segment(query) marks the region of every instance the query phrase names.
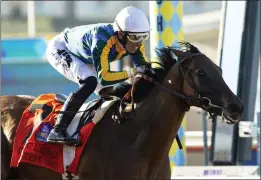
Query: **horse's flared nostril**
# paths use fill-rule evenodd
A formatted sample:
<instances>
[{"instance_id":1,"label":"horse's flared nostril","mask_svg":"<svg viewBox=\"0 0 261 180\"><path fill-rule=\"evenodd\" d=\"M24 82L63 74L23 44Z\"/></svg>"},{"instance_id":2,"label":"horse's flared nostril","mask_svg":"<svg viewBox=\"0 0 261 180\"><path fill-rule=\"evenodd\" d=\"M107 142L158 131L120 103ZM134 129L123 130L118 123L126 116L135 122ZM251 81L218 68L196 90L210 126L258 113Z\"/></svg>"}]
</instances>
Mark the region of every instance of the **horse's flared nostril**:
<instances>
[{"instance_id":1,"label":"horse's flared nostril","mask_svg":"<svg viewBox=\"0 0 261 180\"><path fill-rule=\"evenodd\" d=\"M243 111L243 106L242 106L239 104L228 104L227 109L228 112L233 113L242 113Z\"/></svg>"}]
</instances>

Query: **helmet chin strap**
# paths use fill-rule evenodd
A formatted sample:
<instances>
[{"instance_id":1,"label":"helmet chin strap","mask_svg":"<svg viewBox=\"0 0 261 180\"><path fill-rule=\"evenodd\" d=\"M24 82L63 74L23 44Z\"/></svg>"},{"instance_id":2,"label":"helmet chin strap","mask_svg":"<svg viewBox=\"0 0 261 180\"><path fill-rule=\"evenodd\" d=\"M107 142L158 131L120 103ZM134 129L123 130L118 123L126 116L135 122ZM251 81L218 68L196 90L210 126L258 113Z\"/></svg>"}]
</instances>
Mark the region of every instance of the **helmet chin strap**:
<instances>
[{"instance_id":1,"label":"helmet chin strap","mask_svg":"<svg viewBox=\"0 0 261 180\"><path fill-rule=\"evenodd\" d=\"M116 20L115 23L117 26L119 30L116 34L117 34L118 38L119 41L126 50L127 51L126 47L127 41L128 37L127 39L128 34L122 31L122 30L118 24L118 23ZM118 34L120 32L122 32L123 36L122 34L122 39L120 38Z\"/></svg>"},{"instance_id":2,"label":"helmet chin strap","mask_svg":"<svg viewBox=\"0 0 261 180\"><path fill-rule=\"evenodd\" d=\"M117 34L119 42L120 42L125 49L126 49L127 39L127 33L123 33L122 39L120 38L118 34Z\"/></svg>"}]
</instances>

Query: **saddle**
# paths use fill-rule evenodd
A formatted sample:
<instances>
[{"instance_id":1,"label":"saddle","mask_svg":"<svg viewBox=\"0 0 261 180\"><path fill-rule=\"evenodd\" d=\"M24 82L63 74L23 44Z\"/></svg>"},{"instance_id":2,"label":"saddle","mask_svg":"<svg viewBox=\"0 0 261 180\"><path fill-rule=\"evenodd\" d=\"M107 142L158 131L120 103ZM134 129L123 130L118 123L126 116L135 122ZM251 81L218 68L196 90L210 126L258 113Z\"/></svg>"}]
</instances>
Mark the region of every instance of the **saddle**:
<instances>
[{"instance_id":1,"label":"saddle","mask_svg":"<svg viewBox=\"0 0 261 180\"><path fill-rule=\"evenodd\" d=\"M110 100L114 100L120 102L119 108L117 109L112 117L113 121L117 113L120 116L119 121L114 121L120 123L121 123L126 119L131 119L135 117L135 105L131 104L128 103L129 93L129 91L124 97L122 100L120 98L112 96L105 96L99 99L97 99L93 101L91 101L88 107L88 109L86 109L81 119L84 120L84 119L86 120L81 123L85 124L90 118L93 118L89 115L92 114L91 111L96 110L106 101ZM62 94L56 94L56 95L55 99L59 102L63 104L66 100L67 98L68 97Z\"/></svg>"},{"instance_id":2,"label":"saddle","mask_svg":"<svg viewBox=\"0 0 261 180\"><path fill-rule=\"evenodd\" d=\"M67 130L68 132L68 127L69 128L73 129L69 126L74 123L73 127L76 131L70 136L73 136L79 134L80 130L83 126L91 121L93 121L96 125L102 117L112 104L119 102L119 99L114 97L105 97L107 98L102 98L96 99L82 105L80 109L76 114L70 125L68 126ZM37 100L39 101L35 101L30 105L29 112L34 113L35 113L41 109L41 113L39 113L39 121L41 122L47 118L51 113L54 113L52 104L48 104L43 100ZM54 94L54 99L56 104L59 104L56 106L60 107L64 104L67 98L67 96L63 94L57 93L59 94ZM54 110L56 114L63 113L73 113L64 111L60 112L60 108L58 108ZM78 124L76 128L75 128L75 124ZM43 97L46 95L40 95Z\"/></svg>"},{"instance_id":3,"label":"saddle","mask_svg":"<svg viewBox=\"0 0 261 180\"><path fill-rule=\"evenodd\" d=\"M115 97L101 97L103 98L96 99L84 104L81 108L80 111L77 112L79 115L74 117L78 119L80 115L80 120L76 129L76 130L72 136L79 134L81 127L83 127L83 126L91 121L92 121L96 124L101 120L103 116L112 104L119 102L119 98ZM61 103L63 105L66 100L67 98L68 97L62 94L56 94L55 99L57 101ZM64 112L62 113L67 113L65 112Z\"/></svg>"}]
</instances>

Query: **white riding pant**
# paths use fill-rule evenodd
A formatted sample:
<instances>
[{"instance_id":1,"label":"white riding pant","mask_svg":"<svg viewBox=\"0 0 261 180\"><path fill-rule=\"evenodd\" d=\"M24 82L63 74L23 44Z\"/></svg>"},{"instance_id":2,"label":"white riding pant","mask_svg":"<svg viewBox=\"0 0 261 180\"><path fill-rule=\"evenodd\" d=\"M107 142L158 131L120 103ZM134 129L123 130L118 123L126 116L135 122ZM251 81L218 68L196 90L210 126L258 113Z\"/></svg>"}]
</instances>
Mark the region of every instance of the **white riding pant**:
<instances>
[{"instance_id":1,"label":"white riding pant","mask_svg":"<svg viewBox=\"0 0 261 180\"><path fill-rule=\"evenodd\" d=\"M84 80L89 77L91 76L95 76L97 78L95 67L91 64L86 64L83 62L78 58L70 53L65 45L64 39L62 34L60 34L56 36L48 43L46 53L46 57L48 61L57 71L63 75L68 79L78 84L81 86L79 82L80 80ZM96 88L95 92L98 96L99 91L104 87L100 84L98 84Z\"/></svg>"}]
</instances>

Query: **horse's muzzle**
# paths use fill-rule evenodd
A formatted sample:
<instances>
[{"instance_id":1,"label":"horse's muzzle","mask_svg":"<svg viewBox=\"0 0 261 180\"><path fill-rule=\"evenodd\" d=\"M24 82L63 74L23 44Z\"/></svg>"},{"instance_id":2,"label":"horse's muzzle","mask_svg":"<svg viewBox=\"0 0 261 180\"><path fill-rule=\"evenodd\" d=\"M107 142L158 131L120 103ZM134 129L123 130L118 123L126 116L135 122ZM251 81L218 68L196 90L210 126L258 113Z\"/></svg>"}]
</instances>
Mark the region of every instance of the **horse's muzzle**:
<instances>
[{"instance_id":1,"label":"horse's muzzle","mask_svg":"<svg viewBox=\"0 0 261 180\"><path fill-rule=\"evenodd\" d=\"M241 100L238 99L240 98L235 98L233 102L231 102L227 103L227 104L223 109L223 114L225 118L233 123L237 123L241 118L244 110L244 106Z\"/></svg>"}]
</instances>

